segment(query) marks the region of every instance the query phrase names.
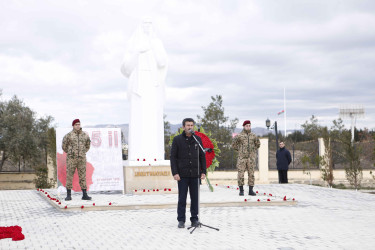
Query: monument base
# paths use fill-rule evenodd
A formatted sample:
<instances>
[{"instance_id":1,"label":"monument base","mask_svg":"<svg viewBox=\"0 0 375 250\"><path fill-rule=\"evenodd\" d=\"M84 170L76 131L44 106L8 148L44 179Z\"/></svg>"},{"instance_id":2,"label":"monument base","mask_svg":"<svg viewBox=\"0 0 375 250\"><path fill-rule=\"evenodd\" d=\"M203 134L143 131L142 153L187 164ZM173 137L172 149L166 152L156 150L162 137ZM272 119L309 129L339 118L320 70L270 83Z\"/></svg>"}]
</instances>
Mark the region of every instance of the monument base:
<instances>
[{"instance_id":1,"label":"monument base","mask_svg":"<svg viewBox=\"0 0 375 250\"><path fill-rule=\"evenodd\" d=\"M128 194L132 194L136 193L135 190L139 191L144 189L147 190L160 189L158 190L171 189L177 190L177 184L172 175L170 166L169 161L163 160L165 161L151 162L129 161L124 161L123 174L124 172L124 193Z\"/></svg>"}]
</instances>

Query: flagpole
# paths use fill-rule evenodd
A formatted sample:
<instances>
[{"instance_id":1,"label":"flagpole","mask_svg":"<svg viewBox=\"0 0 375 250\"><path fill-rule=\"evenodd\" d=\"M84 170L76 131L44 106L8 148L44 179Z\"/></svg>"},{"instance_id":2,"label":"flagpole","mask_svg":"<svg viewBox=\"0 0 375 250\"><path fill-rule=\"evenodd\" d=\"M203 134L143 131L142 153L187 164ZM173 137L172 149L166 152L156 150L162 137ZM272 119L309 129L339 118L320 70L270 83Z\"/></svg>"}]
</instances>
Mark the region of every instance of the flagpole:
<instances>
[{"instance_id":1,"label":"flagpole","mask_svg":"<svg viewBox=\"0 0 375 250\"><path fill-rule=\"evenodd\" d=\"M284 133L285 139L287 135L286 134L286 99L285 90L285 86L284 89Z\"/></svg>"}]
</instances>

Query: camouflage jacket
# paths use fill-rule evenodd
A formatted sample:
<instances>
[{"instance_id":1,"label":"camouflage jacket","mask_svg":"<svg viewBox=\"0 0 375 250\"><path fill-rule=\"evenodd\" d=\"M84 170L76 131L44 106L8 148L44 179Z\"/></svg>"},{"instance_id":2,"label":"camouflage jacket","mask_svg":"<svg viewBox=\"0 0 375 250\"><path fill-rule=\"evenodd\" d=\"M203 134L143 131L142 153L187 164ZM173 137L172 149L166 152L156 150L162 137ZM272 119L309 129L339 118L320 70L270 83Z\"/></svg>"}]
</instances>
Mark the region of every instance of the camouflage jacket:
<instances>
[{"instance_id":1,"label":"camouflage jacket","mask_svg":"<svg viewBox=\"0 0 375 250\"><path fill-rule=\"evenodd\" d=\"M238 158L248 158L250 157L255 159L257 150L260 146L260 142L258 138L255 134L250 131L243 130L243 131L234 138L232 145L233 149L234 149L239 152L238 153Z\"/></svg>"},{"instance_id":2,"label":"camouflage jacket","mask_svg":"<svg viewBox=\"0 0 375 250\"><path fill-rule=\"evenodd\" d=\"M83 133L82 129L78 131L73 130L64 136L62 144L62 149L67 153L67 157L70 158L86 157L86 153L90 148L91 141L88 135L84 132Z\"/></svg>"}]
</instances>

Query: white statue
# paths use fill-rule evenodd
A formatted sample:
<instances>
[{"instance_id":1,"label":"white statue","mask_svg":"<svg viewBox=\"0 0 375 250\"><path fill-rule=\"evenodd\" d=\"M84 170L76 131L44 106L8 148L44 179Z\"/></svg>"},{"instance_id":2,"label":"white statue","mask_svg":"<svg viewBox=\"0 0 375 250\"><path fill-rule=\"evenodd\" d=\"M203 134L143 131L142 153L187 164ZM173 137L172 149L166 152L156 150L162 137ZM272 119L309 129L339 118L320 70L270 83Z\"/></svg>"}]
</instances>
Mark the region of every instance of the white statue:
<instances>
[{"instance_id":1,"label":"white statue","mask_svg":"<svg viewBox=\"0 0 375 250\"><path fill-rule=\"evenodd\" d=\"M168 67L168 62L166 53L161 40L156 37L150 19L145 19L137 29L130 39L127 48L121 70L122 74L129 78L128 87L128 98L130 102L129 145L128 157L129 161L143 161L144 158L147 161L164 160L164 127L163 116L165 93L165 79Z\"/></svg>"}]
</instances>

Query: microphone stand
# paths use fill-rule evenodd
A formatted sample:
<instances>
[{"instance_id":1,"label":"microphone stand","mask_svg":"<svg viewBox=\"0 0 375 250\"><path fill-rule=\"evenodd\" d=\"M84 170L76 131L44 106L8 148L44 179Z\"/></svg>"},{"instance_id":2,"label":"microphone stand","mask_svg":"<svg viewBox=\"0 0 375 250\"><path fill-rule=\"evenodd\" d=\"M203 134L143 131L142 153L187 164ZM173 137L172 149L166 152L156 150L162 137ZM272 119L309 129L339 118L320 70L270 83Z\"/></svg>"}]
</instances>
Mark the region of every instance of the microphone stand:
<instances>
[{"instance_id":1,"label":"microphone stand","mask_svg":"<svg viewBox=\"0 0 375 250\"><path fill-rule=\"evenodd\" d=\"M198 185L197 183L198 187L198 224L195 226L191 226L186 229L189 230L192 228L193 228L190 232L191 235L195 230L198 227L202 227L202 226L213 229L219 231L219 229L217 228L206 225L200 222L200 181L201 177L200 172L200 165L199 148L200 148L205 155L206 153L206 151L199 142L196 138L194 134L194 131L192 131L192 136L196 142L199 146L198 151Z\"/></svg>"}]
</instances>

